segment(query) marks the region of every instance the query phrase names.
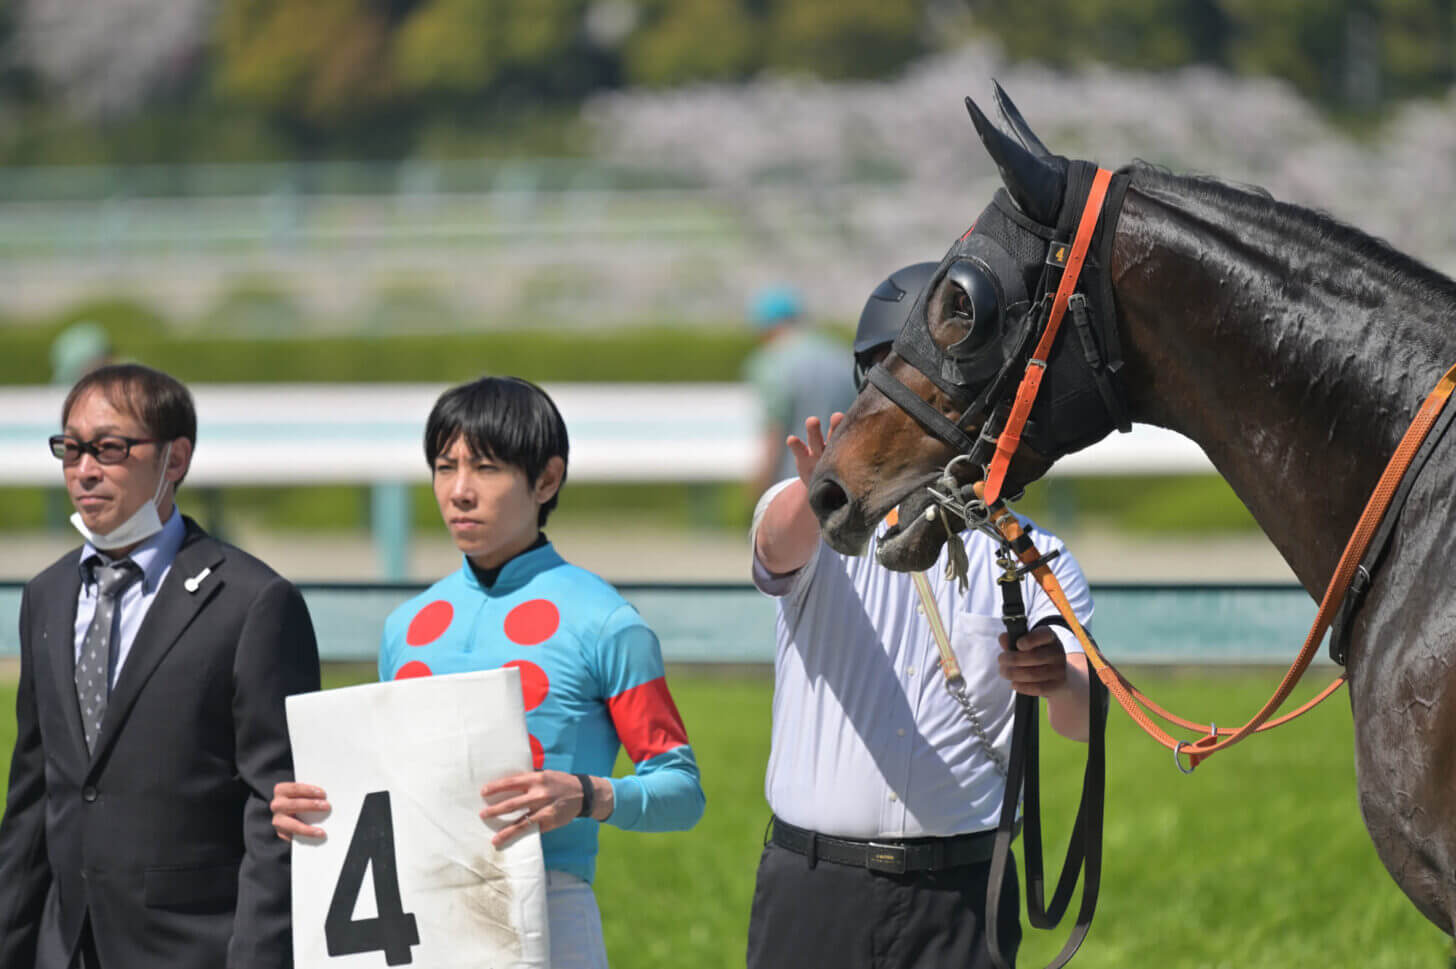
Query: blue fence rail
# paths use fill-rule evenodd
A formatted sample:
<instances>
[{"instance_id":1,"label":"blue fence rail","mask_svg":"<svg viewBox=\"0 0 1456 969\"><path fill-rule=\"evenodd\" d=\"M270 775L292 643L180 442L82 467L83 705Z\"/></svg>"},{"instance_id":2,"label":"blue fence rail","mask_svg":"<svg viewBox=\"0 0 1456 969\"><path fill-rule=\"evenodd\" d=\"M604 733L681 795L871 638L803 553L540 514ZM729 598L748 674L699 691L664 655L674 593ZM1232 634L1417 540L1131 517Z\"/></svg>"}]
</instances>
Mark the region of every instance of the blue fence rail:
<instances>
[{"instance_id":1,"label":"blue fence rail","mask_svg":"<svg viewBox=\"0 0 1456 969\"><path fill-rule=\"evenodd\" d=\"M1169 665L1198 664L1282 664L1290 661L1303 641L1317 608L1305 590L1294 585L1093 584L1096 611L1092 628L1100 646L1114 662ZM627 584L617 586L658 633L668 662L698 664L768 664L774 659L774 604L747 584ZM374 662L384 618L394 607L425 588L423 584L301 584L318 633L321 656L327 661ZM17 623L21 583L0 583L0 656L18 655Z\"/></svg>"}]
</instances>

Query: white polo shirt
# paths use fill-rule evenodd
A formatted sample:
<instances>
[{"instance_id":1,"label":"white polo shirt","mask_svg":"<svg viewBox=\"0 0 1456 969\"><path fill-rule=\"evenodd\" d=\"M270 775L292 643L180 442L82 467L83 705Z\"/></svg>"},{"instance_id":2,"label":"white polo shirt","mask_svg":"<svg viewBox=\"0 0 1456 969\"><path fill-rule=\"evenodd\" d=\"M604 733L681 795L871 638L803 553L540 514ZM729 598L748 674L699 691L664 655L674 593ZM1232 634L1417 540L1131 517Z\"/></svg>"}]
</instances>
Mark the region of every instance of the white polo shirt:
<instances>
[{"instance_id":1,"label":"white polo shirt","mask_svg":"<svg viewBox=\"0 0 1456 969\"><path fill-rule=\"evenodd\" d=\"M1005 783L956 700L946 691L935 643L910 575L884 569L869 555L849 558L834 551L821 540L814 556L796 573L773 577L753 554L754 585L777 601L777 636L771 749L765 791L773 813L793 825L833 836L862 839L949 836L996 827ZM970 566L970 589L964 594L944 576L945 550L929 572L930 584L984 731L1006 759L1010 746L1014 692L997 671L998 637L1003 630L994 541L978 532L963 532ZM1090 623L1092 597L1080 567L1056 537L1022 519L1042 554L1061 550L1050 564L1081 623ZM1029 624L1059 613L1032 576L1022 582ZM788 481L773 486L760 500L754 516L753 537L765 508ZM1053 627L1068 652L1082 652L1070 630Z\"/></svg>"}]
</instances>

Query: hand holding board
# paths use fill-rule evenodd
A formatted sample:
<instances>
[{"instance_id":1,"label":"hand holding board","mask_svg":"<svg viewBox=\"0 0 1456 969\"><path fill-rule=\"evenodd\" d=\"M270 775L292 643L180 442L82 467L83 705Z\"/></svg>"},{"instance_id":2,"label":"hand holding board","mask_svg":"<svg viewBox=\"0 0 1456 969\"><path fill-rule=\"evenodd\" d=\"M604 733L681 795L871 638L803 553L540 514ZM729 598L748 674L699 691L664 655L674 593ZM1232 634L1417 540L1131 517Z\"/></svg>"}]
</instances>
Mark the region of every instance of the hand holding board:
<instances>
[{"instance_id":1,"label":"hand holding board","mask_svg":"<svg viewBox=\"0 0 1456 969\"><path fill-rule=\"evenodd\" d=\"M333 809L326 817L304 817L329 832L325 839L295 838L292 856L294 958L296 969L351 969L403 965L421 969L532 969L549 964L545 874L539 834L533 830L498 850L491 845L492 827L480 819L482 785L491 779L532 769L518 669L508 668L351 687L288 697L287 714L297 779L323 788Z\"/></svg>"}]
</instances>

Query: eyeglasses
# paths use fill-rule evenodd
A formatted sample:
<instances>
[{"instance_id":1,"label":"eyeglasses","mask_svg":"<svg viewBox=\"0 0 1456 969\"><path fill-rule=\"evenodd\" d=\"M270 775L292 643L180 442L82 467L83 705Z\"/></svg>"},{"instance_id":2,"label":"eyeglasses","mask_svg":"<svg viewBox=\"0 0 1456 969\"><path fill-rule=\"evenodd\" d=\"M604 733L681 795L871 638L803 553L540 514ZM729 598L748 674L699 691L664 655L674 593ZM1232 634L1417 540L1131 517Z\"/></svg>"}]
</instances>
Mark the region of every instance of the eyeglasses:
<instances>
[{"instance_id":1,"label":"eyeglasses","mask_svg":"<svg viewBox=\"0 0 1456 969\"><path fill-rule=\"evenodd\" d=\"M145 438L141 439L124 437L117 435L106 435L89 442L80 441L65 435L56 435L49 438L50 449L53 455L67 465L77 463L83 454L92 454L98 463L105 465L114 465L122 463L128 458L131 448L140 444L155 443L157 439Z\"/></svg>"}]
</instances>

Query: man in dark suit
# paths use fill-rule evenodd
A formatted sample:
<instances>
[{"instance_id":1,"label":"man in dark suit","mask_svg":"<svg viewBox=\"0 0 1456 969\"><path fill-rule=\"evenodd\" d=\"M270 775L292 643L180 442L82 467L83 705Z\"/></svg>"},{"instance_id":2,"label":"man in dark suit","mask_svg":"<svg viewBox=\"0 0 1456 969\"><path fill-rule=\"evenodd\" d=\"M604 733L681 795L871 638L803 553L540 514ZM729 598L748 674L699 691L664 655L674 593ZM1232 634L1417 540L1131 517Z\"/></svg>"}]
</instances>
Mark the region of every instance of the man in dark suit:
<instances>
[{"instance_id":1,"label":"man in dark suit","mask_svg":"<svg viewBox=\"0 0 1456 969\"><path fill-rule=\"evenodd\" d=\"M212 538L174 508L174 491L187 472L197 432L191 393L177 380L144 366L115 364L92 372L75 384L62 409L63 433L51 438L85 543L27 583L20 611L21 671L17 701L18 734L0 833L0 969L253 969L291 966L288 846L273 834L269 802L275 783L293 777L284 710L284 696L320 688L314 629L299 591L260 561Z\"/></svg>"}]
</instances>

